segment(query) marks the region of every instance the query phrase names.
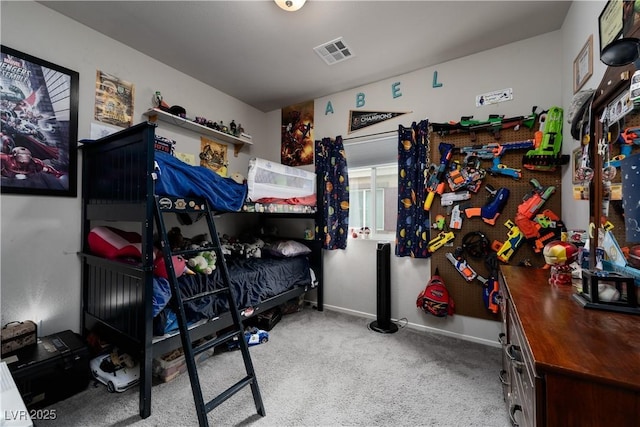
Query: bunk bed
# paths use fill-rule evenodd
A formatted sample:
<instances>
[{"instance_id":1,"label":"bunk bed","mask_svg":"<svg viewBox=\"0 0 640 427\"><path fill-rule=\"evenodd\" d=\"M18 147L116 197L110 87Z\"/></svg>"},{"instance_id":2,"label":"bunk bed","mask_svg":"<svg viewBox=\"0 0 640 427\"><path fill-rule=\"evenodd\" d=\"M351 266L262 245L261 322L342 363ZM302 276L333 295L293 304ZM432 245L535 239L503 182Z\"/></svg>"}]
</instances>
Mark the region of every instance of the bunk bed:
<instances>
[{"instance_id":1,"label":"bunk bed","mask_svg":"<svg viewBox=\"0 0 640 427\"><path fill-rule=\"evenodd\" d=\"M156 149L156 124L145 122L81 146L82 162L82 328L85 335L98 330L99 334L140 359L140 417L150 416L153 359L182 346L178 332L154 334L154 319L158 331L158 319L163 310L154 310L154 289L157 284L154 272L154 234L158 228L154 217L156 196L178 196L175 183L186 178L170 176L186 165L173 165L175 159ZM317 309L322 311L322 251L320 242L314 239L296 239L309 248L308 254L299 257L273 258L255 258L255 262L266 265L257 275L251 258L227 262L232 279L236 279L234 294L239 310L246 319L302 296L306 292L315 288L317 292ZM231 191L225 187L229 182L216 179L213 188L201 190L201 181L195 193L183 194L185 203L198 203L205 198L216 213L246 215L250 212L261 217L316 219L316 208L300 205L296 207L277 198L247 198L248 188ZM134 223L138 237L139 258L134 262L96 254L89 243L89 237L98 224ZM210 300L204 309L195 308L201 318L189 327L192 340L213 336L233 323L225 301ZM183 295L216 285L218 275L185 275L178 280ZM250 168L247 187L265 190L268 185L256 184ZM286 187L286 180L277 184ZM276 275L272 281L264 278Z\"/></svg>"}]
</instances>

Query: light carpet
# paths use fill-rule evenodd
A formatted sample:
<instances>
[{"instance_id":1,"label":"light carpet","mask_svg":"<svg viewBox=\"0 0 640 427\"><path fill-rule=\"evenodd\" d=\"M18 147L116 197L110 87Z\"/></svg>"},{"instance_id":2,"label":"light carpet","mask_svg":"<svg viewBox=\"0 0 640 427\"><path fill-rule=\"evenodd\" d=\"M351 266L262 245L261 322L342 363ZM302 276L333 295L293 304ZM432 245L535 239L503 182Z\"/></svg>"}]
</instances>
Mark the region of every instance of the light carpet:
<instances>
[{"instance_id":1,"label":"light carpet","mask_svg":"<svg viewBox=\"0 0 640 427\"><path fill-rule=\"evenodd\" d=\"M382 334L368 329L371 320L332 311L319 312L307 307L300 312L284 316L271 332L269 342L250 348L266 412L266 417L257 416L251 392L248 386L207 415L210 425L303 426L405 426L506 427L510 425L498 378L501 362L501 349L441 335L402 328L394 334ZM189 379L186 373L167 383L155 384L152 389L152 414L144 420L138 416L138 388L121 393L108 393L103 385L90 384L87 390L49 407L56 410L56 421L38 421L37 426L198 426ZM198 364L205 400L209 400L245 375L241 354L237 351L218 354Z\"/></svg>"}]
</instances>

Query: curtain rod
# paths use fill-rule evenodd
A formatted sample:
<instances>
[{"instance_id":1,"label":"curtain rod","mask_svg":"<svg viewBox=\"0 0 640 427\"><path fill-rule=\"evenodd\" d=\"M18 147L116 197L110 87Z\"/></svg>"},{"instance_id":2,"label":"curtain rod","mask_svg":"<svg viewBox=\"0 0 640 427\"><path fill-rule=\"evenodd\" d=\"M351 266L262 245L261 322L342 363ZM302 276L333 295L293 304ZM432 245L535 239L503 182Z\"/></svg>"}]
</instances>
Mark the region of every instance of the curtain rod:
<instances>
[{"instance_id":1,"label":"curtain rod","mask_svg":"<svg viewBox=\"0 0 640 427\"><path fill-rule=\"evenodd\" d=\"M378 135L382 135L386 134L397 133L397 130L392 130L394 131L387 131L375 133L364 135L357 136L345 138L343 138L343 141L349 140L356 139L364 138Z\"/></svg>"}]
</instances>

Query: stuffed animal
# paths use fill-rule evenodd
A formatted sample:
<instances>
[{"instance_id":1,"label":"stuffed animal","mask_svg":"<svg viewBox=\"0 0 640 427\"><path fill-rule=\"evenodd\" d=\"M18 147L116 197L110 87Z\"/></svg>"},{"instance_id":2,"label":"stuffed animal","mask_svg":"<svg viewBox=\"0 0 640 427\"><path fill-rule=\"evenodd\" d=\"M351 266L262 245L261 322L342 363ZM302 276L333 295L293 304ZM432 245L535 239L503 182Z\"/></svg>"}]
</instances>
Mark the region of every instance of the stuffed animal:
<instances>
[{"instance_id":1,"label":"stuffed animal","mask_svg":"<svg viewBox=\"0 0 640 427\"><path fill-rule=\"evenodd\" d=\"M246 243L244 247L244 251L247 258L253 257L256 258L262 258L262 249L265 245L264 241L258 238L252 243Z\"/></svg>"},{"instance_id":2,"label":"stuffed animal","mask_svg":"<svg viewBox=\"0 0 640 427\"><path fill-rule=\"evenodd\" d=\"M208 275L212 273L216 268L217 254L213 251L203 251L193 258L189 259L188 263L189 267L196 272Z\"/></svg>"}]
</instances>

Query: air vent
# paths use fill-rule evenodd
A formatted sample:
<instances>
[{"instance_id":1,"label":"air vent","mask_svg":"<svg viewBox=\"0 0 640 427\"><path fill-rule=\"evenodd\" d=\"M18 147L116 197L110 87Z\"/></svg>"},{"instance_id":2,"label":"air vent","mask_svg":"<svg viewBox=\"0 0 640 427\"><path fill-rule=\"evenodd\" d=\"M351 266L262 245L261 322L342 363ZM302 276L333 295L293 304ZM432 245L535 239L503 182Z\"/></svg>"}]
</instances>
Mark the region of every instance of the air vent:
<instances>
[{"instance_id":1,"label":"air vent","mask_svg":"<svg viewBox=\"0 0 640 427\"><path fill-rule=\"evenodd\" d=\"M314 48L314 50L329 66L345 60L352 58L354 55L350 48L347 46L342 37L331 41Z\"/></svg>"}]
</instances>

